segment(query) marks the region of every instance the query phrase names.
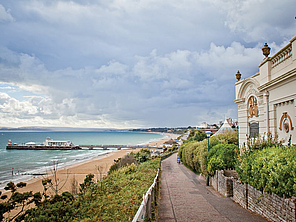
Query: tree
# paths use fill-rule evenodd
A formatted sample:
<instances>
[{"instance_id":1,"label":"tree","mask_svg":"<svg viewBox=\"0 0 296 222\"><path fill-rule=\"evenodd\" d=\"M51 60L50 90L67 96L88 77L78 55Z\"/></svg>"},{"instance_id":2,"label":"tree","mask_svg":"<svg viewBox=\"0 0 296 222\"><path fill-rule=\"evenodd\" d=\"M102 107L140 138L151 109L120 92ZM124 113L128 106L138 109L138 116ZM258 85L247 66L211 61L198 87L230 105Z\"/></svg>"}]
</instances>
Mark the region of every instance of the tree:
<instances>
[{"instance_id":1,"label":"tree","mask_svg":"<svg viewBox=\"0 0 296 222\"><path fill-rule=\"evenodd\" d=\"M55 195L58 195L61 190L62 190L66 183L68 179L69 174L67 170L67 176L65 180L60 180L58 177L58 162L54 162L53 167L53 169L51 173L52 175L52 179L48 178L45 178L42 182L44 189L44 194L46 198L46 193L49 188L53 191Z\"/></svg>"},{"instance_id":2,"label":"tree","mask_svg":"<svg viewBox=\"0 0 296 222\"><path fill-rule=\"evenodd\" d=\"M38 194L34 195L33 195L32 191L23 193L16 192L18 188L26 187L26 183L21 182L16 185L12 182L9 182L5 188L4 189L8 191L9 190L11 191L11 195L9 199L7 195L3 195L0 191L1 199L5 201L0 203L0 219L1 221L5 218L3 214L11 212L12 210L16 210L17 212L15 215L10 218L8 214L6 220L11 221L18 217L21 217L24 212L26 206L31 203L37 201L37 198Z\"/></svg>"}]
</instances>

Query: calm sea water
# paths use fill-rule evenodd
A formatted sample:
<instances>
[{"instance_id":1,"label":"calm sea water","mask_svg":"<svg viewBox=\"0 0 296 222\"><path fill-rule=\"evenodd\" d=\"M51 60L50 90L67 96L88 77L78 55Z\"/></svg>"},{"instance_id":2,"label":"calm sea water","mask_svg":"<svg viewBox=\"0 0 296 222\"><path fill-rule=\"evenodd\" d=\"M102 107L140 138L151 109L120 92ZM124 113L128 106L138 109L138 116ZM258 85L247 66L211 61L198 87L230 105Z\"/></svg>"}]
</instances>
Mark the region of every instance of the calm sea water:
<instances>
[{"instance_id":1,"label":"calm sea water","mask_svg":"<svg viewBox=\"0 0 296 222\"><path fill-rule=\"evenodd\" d=\"M108 145L136 145L145 144L152 141L159 140L165 137L164 135L148 133L126 132L0 132L0 189L4 187L9 181L18 182L27 180L32 178L32 175L27 175L25 174L41 173L45 172L53 168L54 162L58 162L58 167L60 168L69 165L88 160L113 151L94 150L85 149L81 150L69 150L65 151L59 150L6 150L6 146L9 139L14 143L18 143L19 144L29 142L44 142L47 136L55 140L70 140L76 145L97 145L101 144Z\"/></svg>"}]
</instances>

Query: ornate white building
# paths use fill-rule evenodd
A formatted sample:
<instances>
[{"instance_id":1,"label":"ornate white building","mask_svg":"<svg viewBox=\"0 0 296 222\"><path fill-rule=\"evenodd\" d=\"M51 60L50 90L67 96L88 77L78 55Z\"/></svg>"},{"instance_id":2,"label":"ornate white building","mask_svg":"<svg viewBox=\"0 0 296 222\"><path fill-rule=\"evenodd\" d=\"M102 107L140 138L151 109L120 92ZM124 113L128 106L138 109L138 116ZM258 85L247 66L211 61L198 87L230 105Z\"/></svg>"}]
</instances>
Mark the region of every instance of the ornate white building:
<instances>
[{"instance_id":1,"label":"ornate white building","mask_svg":"<svg viewBox=\"0 0 296 222\"><path fill-rule=\"evenodd\" d=\"M289 44L283 48L273 56L269 58L270 49L266 43L262 49L263 53L265 57L259 65L259 72L249 78L241 80L241 75L238 70L236 75L237 81L235 85L236 91L236 100L234 101L238 106L239 143L241 148L245 142L246 143L248 137L255 135L264 135L264 133L271 132L273 136L277 134L280 140L284 139L287 144L290 137L293 144L296 144L296 131L295 127L296 119L296 34L291 39Z\"/></svg>"}]
</instances>

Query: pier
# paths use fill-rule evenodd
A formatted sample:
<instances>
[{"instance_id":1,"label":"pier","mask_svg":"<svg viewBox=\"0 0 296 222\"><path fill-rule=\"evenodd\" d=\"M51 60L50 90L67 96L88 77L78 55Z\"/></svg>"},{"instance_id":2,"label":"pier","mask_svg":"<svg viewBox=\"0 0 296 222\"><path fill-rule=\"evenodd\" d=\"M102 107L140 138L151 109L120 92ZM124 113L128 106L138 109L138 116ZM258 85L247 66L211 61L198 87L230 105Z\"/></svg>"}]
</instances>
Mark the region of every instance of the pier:
<instances>
[{"instance_id":1,"label":"pier","mask_svg":"<svg viewBox=\"0 0 296 222\"><path fill-rule=\"evenodd\" d=\"M6 149L11 150L76 150L85 148L91 150L95 148L95 149L108 150L115 149L119 150L124 148L131 149L143 148L152 149L163 148L161 147L150 146L144 145L80 145L64 146L52 145L48 146L42 145L19 145L15 144L17 145L8 145L7 144Z\"/></svg>"}]
</instances>

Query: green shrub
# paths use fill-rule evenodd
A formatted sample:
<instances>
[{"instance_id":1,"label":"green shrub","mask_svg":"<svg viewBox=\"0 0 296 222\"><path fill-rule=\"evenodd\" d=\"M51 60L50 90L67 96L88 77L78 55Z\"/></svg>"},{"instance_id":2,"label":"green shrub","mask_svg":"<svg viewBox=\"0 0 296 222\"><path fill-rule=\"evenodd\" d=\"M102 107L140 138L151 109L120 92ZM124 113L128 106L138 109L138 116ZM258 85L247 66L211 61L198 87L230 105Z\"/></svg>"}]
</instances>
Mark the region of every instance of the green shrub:
<instances>
[{"instance_id":1,"label":"green shrub","mask_svg":"<svg viewBox=\"0 0 296 222\"><path fill-rule=\"evenodd\" d=\"M141 149L140 151L136 153L132 152L128 155L127 155L122 158L117 159L119 160L114 160L115 163L110 167L109 172L110 173L119 169L122 167L124 167L133 164L137 165L138 164L151 160L151 154L149 150L147 149Z\"/></svg>"},{"instance_id":2,"label":"green shrub","mask_svg":"<svg viewBox=\"0 0 296 222\"><path fill-rule=\"evenodd\" d=\"M232 169L234 169L237 163L237 145L231 144L227 144L219 143L211 148L207 156L207 171L210 176L212 176L215 174L215 170Z\"/></svg>"},{"instance_id":3,"label":"green shrub","mask_svg":"<svg viewBox=\"0 0 296 222\"><path fill-rule=\"evenodd\" d=\"M147 149L141 149L139 152L135 153L132 152L131 155L133 155L135 158L137 162L137 163L141 163L145 162L149 160L151 160L151 154L149 150Z\"/></svg>"},{"instance_id":4,"label":"green shrub","mask_svg":"<svg viewBox=\"0 0 296 222\"><path fill-rule=\"evenodd\" d=\"M192 170L197 173L203 173L205 176L207 173L207 149L208 143L207 139L204 140L199 142L197 141L190 141L186 143L185 143L179 148L179 152L178 153L184 165L186 166ZM222 143L227 144L232 144L236 146L236 149L238 149L238 134L237 132L233 133L230 132L226 133L215 136L210 137L209 148L210 150L215 146ZM214 160L212 160L213 165L214 164Z\"/></svg>"},{"instance_id":5,"label":"green shrub","mask_svg":"<svg viewBox=\"0 0 296 222\"><path fill-rule=\"evenodd\" d=\"M246 154L241 157L240 163L236 170L237 170L240 179L243 183L247 183L255 187L256 189L270 193L274 193L280 196L284 195L287 197L296 196L296 146L290 146L286 147L279 145L278 146L268 147L252 152Z\"/></svg>"},{"instance_id":6,"label":"green shrub","mask_svg":"<svg viewBox=\"0 0 296 222\"><path fill-rule=\"evenodd\" d=\"M274 146L278 146L282 145L283 141L279 141L278 139L278 135L277 134L273 137L271 133L270 132L266 134L264 132L264 136L250 137L247 139L247 144L244 144L243 151L243 153L253 152L257 150L261 150L265 148L273 147Z\"/></svg>"},{"instance_id":7,"label":"green shrub","mask_svg":"<svg viewBox=\"0 0 296 222\"><path fill-rule=\"evenodd\" d=\"M114 161L115 163L110 167L109 172L110 173L121 168L122 167L123 167L133 164L137 165L137 161L135 157L133 156L135 155L129 154L131 155L127 155L122 158L117 159L119 160Z\"/></svg>"},{"instance_id":8,"label":"green shrub","mask_svg":"<svg viewBox=\"0 0 296 222\"><path fill-rule=\"evenodd\" d=\"M167 154L172 152L178 150L178 149L177 145L174 144L173 146L167 149L164 153Z\"/></svg>"},{"instance_id":9,"label":"green shrub","mask_svg":"<svg viewBox=\"0 0 296 222\"><path fill-rule=\"evenodd\" d=\"M196 141L201 141L205 139L206 137L207 139L207 136L205 132L198 130L191 130L191 131L188 138L187 142Z\"/></svg>"}]
</instances>

